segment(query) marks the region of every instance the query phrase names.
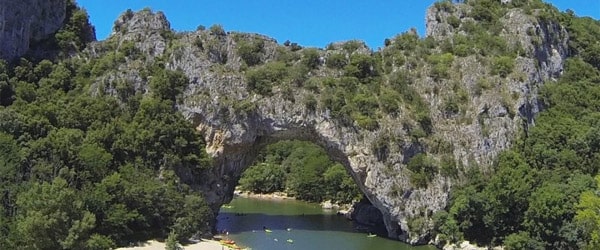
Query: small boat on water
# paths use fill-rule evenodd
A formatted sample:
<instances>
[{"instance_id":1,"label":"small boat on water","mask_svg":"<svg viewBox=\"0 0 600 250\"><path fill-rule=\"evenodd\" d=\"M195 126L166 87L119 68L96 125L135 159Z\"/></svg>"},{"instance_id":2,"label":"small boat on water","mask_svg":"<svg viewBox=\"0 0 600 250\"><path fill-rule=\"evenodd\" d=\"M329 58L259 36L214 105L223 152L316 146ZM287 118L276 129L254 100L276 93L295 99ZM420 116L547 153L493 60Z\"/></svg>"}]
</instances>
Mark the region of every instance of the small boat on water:
<instances>
[{"instance_id":1,"label":"small boat on water","mask_svg":"<svg viewBox=\"0 0 600 250\"><path fill-rule=\"evenodd\" d=\"M372 238L377 236L378 235L374 234L369 233L367 236L368 238Z\"/></svg>"},{"instance_id":2,"label":"small boat on water","mask_svg":"<svg viewBox=\"0 0 600 250\"><path fill-rule=\"evenodd\" d=\"M230 209L234 207L231 205L222 205L222 208Z\"/></svg>"},{"instance_id":3,"label":"small boat on water","mask_svg":"<svg viewBox=\"0 0 600 250\"><path fill-rule=\"evenodd\" d=\"M268 233L272 233L272 230L268 229L264 229L265 232Z\"/></svg>"},{"instance_id":4,"label":"small boat on water","mask_svg":"<svg viewBox=\"0 0 600 250\"><path fill-rule=\"evenodd\" d=\"M287 239L287 243L291 243L290 244L294 242L292 239Z\"/></svg>"}]
</instances>

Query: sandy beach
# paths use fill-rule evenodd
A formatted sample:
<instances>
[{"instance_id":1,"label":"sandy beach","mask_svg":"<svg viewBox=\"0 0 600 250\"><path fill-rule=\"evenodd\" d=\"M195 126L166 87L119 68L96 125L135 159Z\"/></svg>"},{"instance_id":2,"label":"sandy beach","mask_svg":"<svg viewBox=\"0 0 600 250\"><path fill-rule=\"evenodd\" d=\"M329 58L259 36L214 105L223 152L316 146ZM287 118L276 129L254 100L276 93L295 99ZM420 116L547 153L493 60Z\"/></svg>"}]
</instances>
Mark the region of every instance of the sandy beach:
<instances>
[{"instance_id":1,"label":"sandy beach","mask_svg":"<svg viewBox=\"0 0 600 250\"><path fill-rule=\"evenodd\" d=\"M221 245L218 241L210 240L202 240L201 242L183 245L183 250L220 250L229 249L226 247ZM165 250L165 243L152 240L145 243L141 246L130 247L122 248L117 248L116 250Z\"/></svg>"}]
</instances>

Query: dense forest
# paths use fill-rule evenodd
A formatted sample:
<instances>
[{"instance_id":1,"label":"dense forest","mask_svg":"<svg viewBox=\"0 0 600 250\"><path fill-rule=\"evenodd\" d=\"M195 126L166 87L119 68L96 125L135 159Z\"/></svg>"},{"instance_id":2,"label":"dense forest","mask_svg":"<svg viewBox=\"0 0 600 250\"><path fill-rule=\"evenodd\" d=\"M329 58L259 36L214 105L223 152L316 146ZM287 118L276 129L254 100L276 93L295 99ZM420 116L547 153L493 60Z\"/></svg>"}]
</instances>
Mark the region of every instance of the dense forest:
<instances>
[{"instance_id":1,"label":"dense forest","mask_svg":"<svg viewBox=\"0 0 600 250\"><path fill-rule=\"evenodd\" d=\"M111 59L89 61L71 56L83 48L88 41L83 40L84 29L90 26L85 12L70 2L65 26L45 46L58 50L58 60L31 61L24 58L12 63L0 63L0 184L0 249L108 249L134 241L165 237L171 231L180 239L186 239L198 232L210 230L205 222L213 216L202 196L181 182L174 171L175 166L197 173L210 166L201 137L174 107L178 95L187 84L189 80L179 72L170 71L158 66L151 68L151 88L147 95L112 96L102 93L89 93L94 78L106 69L105 63L124 56L123 52L116 52Z\"/></svg>"},{"instance_id":2,"label":"dense forest","mask_svg":"<svg viewBox=\"0 0 600 250\"><path fill-rule=\"evenodd\" d=\"M268 146L257 159L257 164L250 167L244 172L239 182L241 190L257 193L264 193L283 192L298 199L315 202L321 202L327 200L339 203L349 204L360 199L361 195L360 191L352 178L341 164L332 162L323 149L309 142L299 141L282 141Z\"/></svg>"},{"instance_id":3,"label":"dense forest","mask_svg":"<svg viewBox=\"0 0 600 250\"><path fill-rule=\"evenodd\" d=\"M123 82L116 82L112 93L97 91L95 79L130 58L143 57L132 43L114 44L106 41L107 52L100 57L88 58L78 55L90 41L86 34L91 26L86 13L70 0L64 27L42 45L56 52L55 57L46 59L30 56L0 64L0 249L107 249L153 238L176 238L184 241L199 232L206 232L213 215L203 196L181 180L179 171L200 175L212 166L201 136L176 108L189 81L182 72L167 69L160 59L144 68L149 90L141 94ZM491 174L472 166L460 185L452 190L450 206L434 215L432 236L446 242L470 241L485 246L503 245L507 249L596 249L600 248L600 100L600 21L575 16L573 12L562 13L541 1L512 0L509 7L537 13L541 19L557 21L569 30L569 55L563 75L557 81L547 82L539 91L544 111L537 115L534 126L522 132L511 150L502 153L496 160ZM417 66L430 65L429 77L442 80L451 74L449 66L454 58L474 55L491 57L492 73L503 77L511 73L521 49L508 46L497 36L501 29L498 21L506 12L506 6L495 0L462 1L472 6L475 22L460 26L465 29L451 41L437 41L408 32L385 41L386 50L368 55L357 53L349 57L333 52L322 69L341 72L338 78L308 79L310 71L320 66L318 49L302 49L296 44L284 44L286 51L278 54L277 60L261 64L262 44L241 41L237 51L243 62L249 91L267 96L282 79L294 86L319 91L321 95L305 99L303 105L315 109L324 105L334 117L368 130L377 128L381 115L397 115L400 102L406 104L417 124L409 130L415 141L432 135L430 111L411 83L412 72L400 71L390 75L387 85L381 84L383 72L391 72L392 62ZM307 142L288 141L271 145L260 155L256 165L245 172L240 184L243 189L259 192L285 191L298 198L313 201L329 200L349 202L361 195L344 167L331 161L320 148ZM420 154L406 164L411 171L410 181L417 187L425 187L437 173L458 179L455 161L449 153L436 165L428 154ZM444 100L444 110L450 115L459 113L468 99L459 91L455 98ZM355 41L341 45L345 51L356 51L361 45ZM373 144L373 153L385 154L385 147ZM225 32L216 24L210 31L218 35ZM252 108L252 103L238 103L240 110ZM452 1L439 1L436 6L443 9ZM196 45L210 49L211 44ZM482 91L490 87L482 83Z\"/></svg>"},{"instance_id":4,"label":"dense forest","mask_svg":"<svg viewBox=\"0 0 600 250\"><path fill-rule=\"evenodd\" d=\"M598 173L600 165L600 43L600 22L589 18L581 18L574 16L573 12L559 13L551 7L548 18L558 19L570 33L569 47L571 56L567 61L563 75L555 82L547 82L542 88L540 93L545 110L536 117L536 125L524 133L512 149L502 153L495 162L493 175L484 175L475 168L469 173L467 183L455 189L448 209L435 215L435 234L445 241L455 242L463 240L469 240L483 246L503 245L507 249L598 249L600 245L600 199L598 195L600 180ZM477 3L488 2L492 14L501 6L489 1L477 1Z\"/></svg>"}]
</instances>

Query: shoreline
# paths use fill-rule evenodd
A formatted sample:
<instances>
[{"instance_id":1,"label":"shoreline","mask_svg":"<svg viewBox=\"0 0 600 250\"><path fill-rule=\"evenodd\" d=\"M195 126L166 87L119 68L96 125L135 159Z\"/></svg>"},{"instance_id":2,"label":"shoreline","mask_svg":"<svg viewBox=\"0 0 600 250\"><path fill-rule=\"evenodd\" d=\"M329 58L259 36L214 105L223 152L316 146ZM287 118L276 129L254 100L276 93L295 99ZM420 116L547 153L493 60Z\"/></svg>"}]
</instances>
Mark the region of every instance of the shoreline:
<instances>
[{"instance_id":1,"label":"shoreline","mask_svg":"<svg viewBox=\"0 0 600 250\"><path fill-rule=\"evenodd\" d=\"M269 200L298 200L294 197L290 196L284 192L277 192L266 194L253 193L248 191L234 190L234 197L239 197L256 199ZM310 202L308 203L313 203L318 204L324 209L331 210L335 210L338 214L346 217L346 218L351 220L350 215L352 211L353 207L356 202L351 204L341 204L333 203L329 200L318 203L314 202ZM307 202L309 201L305 201L303 202Z\"/></svg>"},{"instance_id":2,"label":"shoreline","mask_svg":"<svg viewBox=\"0 0 600 250\"><path fill-rule=\"evenodd\" d=\"M268 194L263 194L248 192L237 190L234 191L234 196L238 196L240 197L257 199L272 200L296 200L296 198L294 197L288 196L286 193L282 192L276 192Z\"/></svg>"},{"instance_id":3,"label":"shoreline","mask_svg":"<svg viewBox=\"0 0 600 250\"><path fill-rule=\"evenodd\" d=\"M218 241L214 240L202 239L202 240L183 245L179 244L185 250L220 250L225 249L222 244ZM156 240L148 240L150 241L143 242L138 246L127 247L117 248L114 250L164 250L166 246L165 242L160 242Z\"/></svg>"}]
</instances>

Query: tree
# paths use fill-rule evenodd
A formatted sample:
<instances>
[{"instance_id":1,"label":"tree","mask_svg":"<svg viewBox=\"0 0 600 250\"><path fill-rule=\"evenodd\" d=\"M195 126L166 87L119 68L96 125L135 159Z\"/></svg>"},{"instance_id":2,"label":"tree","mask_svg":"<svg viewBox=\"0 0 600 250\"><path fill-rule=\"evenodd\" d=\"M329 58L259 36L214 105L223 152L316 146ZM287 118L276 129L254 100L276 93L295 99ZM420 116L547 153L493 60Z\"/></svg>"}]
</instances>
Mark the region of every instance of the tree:
<instances>
[{"instance_id":1,"label":"tree","mask_svg":"<svg viewBox=\"0 0 600 250\"><path fill-rule=\"evenodd\" d=\"M582 193L579 201L576 206L577 210L575 218L576 222L582 227L585 235L584 239L586 243L586 249L600 249L600 195L598 195L598 187L594 190L586 191ZM597 186L600 186L600 175L595 177Z\"/></svg>"},{"instance_id":2,"label":"tree","mask_svg":"<svg viewBox=\"0 0 600 250\"><path fill-rule=\"evenodd\" d=\"M253 166L246 170L245 170L240 179L239 184L243 190L250 191L256 193L268 193L279 192L284 190L286 178L285 176L285 172L281 166L270 163L262 163L257 165Z\"/></svg>"},{"instance_id":3,"label":"tree","mask_svg":"<svg viewBox=\"0 0 600 250\"><path fill-rule=\"evenodd\" d=\"M260 64L261 62L262 53L264 53L264 41L261 39L254 39L250 41L240 40L238 46L237 51L242 60L246 63L247 66L254 66Z\"/></svg>"},{"instance_id":4,"label":"tree","mask_svg":"<svg viewBox=\"0 0 600 250\"><path fill-rule=\"evenodd\" d=\"M303 54L302 63L307 67L310 69L316 69L320 64L320 56L318 50L316 49L310 48L312 49L305 49L303 52L302 50Z\"/></svg>"},{"instance_id":5,"label":"tree","mask_svg":"<svg viewBox=\"0 0 600 250\"><path fill-rule=\"evenodd\" d=\"M75 191L67 186L67 182L63 179L57 178L51 183L33 184L28 190L18 196L17 201L18 213L15 222L16 245L28 249L84 249L95 226L96 220L95 215L84 208L83 203Z\"/></svg>"},{"instance_id":6,"label":"tree","mask_svg":"<svg viewBox=\"0 0 600 250\"><path fill-rule=\"evenodd\" d=\"M179 244L178 239L177 241L178 235L173 231L171 231L168 236L166 240L166 243L165 250L183 250L183 249Z\"/></svg>"}]
</instances>

